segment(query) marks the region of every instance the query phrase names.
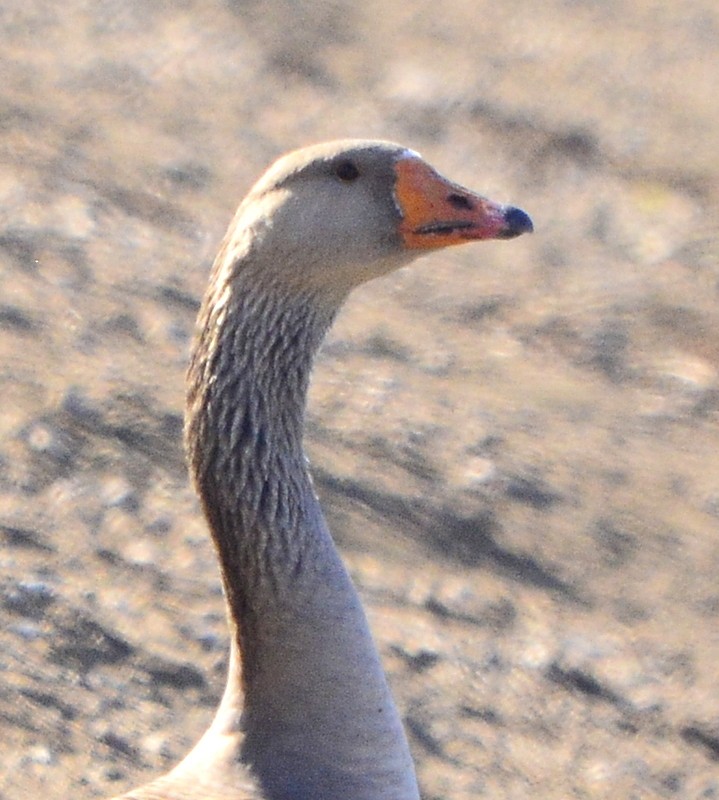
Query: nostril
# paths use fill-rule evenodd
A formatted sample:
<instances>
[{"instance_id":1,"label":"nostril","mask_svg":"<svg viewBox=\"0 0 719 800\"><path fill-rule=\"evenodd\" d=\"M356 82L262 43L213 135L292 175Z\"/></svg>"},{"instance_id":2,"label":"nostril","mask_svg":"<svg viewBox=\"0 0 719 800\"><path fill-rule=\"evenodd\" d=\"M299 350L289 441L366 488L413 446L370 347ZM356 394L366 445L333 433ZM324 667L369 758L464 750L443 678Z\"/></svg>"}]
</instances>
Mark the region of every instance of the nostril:
<instances>
[{"instance_id":1,"label":"nostril","mask_svg":"<svg viewBox=\"0 0 719 800\"><path fill-rule=\"evenodd\" d=\"M470 199L463 195L456 193L450 193L447 197L448 203L457 209L468 210L472 210L474 206Z\"/></svg>"}]
</instances>

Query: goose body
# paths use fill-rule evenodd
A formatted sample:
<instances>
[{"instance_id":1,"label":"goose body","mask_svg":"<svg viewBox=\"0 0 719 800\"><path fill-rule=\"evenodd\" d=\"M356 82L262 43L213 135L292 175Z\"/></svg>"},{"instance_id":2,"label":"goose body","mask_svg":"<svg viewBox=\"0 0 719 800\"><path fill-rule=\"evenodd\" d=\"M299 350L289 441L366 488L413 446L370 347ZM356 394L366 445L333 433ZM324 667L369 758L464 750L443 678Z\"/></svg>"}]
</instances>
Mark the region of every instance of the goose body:
<instances>
[{"instance_id":1,"label":"goose body","mask_svg":"<svg viewBox=\"0 0 719 800\"><path fill-rule=\"evenodd\" d=\"M485 238L510 238L531 230L530 218L518 209L496 204L443 179L414 152L390 143L352 140L314 146L284 156L265 173L240 206L217 256L200 313L188 377L185 438L190 470L217 549L228 609L231 649L226 689L213 723L191 753L170 773L122 797L137 800L311 800L418 800L419 794L409 747L358 596L331 539L311 483L302 446L305 399L314 353L352 287L395 269L434 248Z\"/></svg>"}]
</instances>

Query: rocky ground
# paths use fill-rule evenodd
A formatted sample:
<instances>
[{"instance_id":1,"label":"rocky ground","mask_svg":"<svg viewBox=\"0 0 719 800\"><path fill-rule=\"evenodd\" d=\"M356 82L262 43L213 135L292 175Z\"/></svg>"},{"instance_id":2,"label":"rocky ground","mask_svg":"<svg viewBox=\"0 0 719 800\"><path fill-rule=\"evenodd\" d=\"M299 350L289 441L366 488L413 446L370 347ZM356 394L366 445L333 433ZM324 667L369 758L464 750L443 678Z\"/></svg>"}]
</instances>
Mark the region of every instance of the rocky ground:
<instances>
[{"instance_id":1,"label":"rocky ground","mask_svg":"<svg viewBox=\"0 0 719 800\"><path fill-rule=\"evenodd\" d=\"M0 20L0 799L104 797L123 791L169 768L206 727L222 689L227 641L215 559L186 476L181 448L183 376L192 324L213 255L238 199L270 160L286 149L326 138L367 135L405 142L457 181L525 208L535 220L535 236L444 252L356 292L326 344L313 383L308 447L327 514L364 599L407 726L425 798L719 798L719 321L718 8L710 0L510 3L285 2L3 1Z\"/></svg>"}]
</instances>

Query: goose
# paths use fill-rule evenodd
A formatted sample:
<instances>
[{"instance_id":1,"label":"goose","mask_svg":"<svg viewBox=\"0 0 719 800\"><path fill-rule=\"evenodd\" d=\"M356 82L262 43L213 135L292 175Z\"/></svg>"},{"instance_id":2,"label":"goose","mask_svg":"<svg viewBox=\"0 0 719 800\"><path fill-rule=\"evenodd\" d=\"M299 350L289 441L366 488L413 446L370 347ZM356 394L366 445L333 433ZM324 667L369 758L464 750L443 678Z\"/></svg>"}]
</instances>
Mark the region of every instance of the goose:
<instances>
[{"instance_id":1,"label":"goose","mask_svg":"<svg viewBox=\"0 0 719 800\"><path fill-rule=\"evenodd\" d=\"M311 481L302 441L306 395L314 354L351 288L398 268L437 248L486 239L508 239L532 230L532 221L521 209L496 203L445 179L414 151L386 141L344 140L304 148L283 156L260 178L239 207L220 248L199 313L187 377L185 444L190 470L217 551L228 613L230 653L226 687L212 724L191 752L171 772L121 797L130 800L419 800L419 790L408 743L357 593L333 543Z\"/></svg>"}]
</instances>

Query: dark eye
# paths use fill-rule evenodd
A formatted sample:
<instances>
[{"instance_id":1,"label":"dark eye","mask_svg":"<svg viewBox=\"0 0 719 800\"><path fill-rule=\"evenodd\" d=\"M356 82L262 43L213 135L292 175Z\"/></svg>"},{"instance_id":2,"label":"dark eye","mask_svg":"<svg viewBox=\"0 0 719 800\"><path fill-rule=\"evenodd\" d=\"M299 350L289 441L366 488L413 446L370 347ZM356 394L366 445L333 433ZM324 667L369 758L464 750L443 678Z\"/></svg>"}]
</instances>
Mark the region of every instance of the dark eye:
<instances>
[{"instance_id":1,"label":"dark eye","mask_svg":"<svg viewBox=\"0 0 719 800\"><path fill-rule=\"evenodd\" d=\"M335 173L340 180L347 182L353 181L359 177L359 168L351 161L342 161L335 166Z\"/></svg>"}]
</instances>

